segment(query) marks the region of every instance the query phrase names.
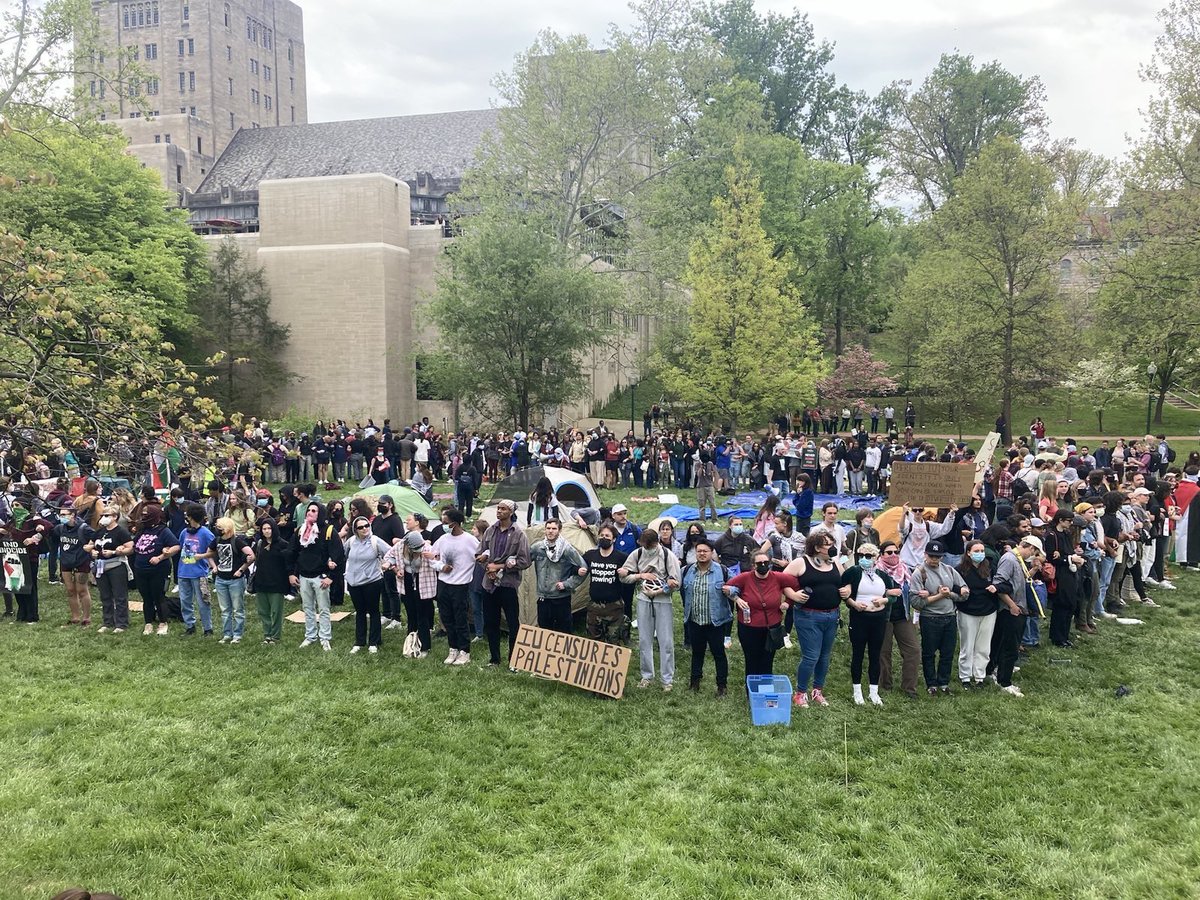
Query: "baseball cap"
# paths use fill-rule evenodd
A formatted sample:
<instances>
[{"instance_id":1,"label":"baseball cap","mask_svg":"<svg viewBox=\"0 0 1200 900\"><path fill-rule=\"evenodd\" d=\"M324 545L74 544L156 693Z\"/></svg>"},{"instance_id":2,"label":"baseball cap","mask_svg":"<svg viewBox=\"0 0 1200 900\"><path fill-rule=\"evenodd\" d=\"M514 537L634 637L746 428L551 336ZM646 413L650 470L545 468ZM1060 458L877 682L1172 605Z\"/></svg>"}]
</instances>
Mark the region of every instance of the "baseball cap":
<instances>
[{"instance_id":1,"label":"baseball cap","mask_svg":"<svg viewBox=\"0 0 1200 900\"><path fill-rule=\"evenodd\" d=\"M1044 527L1045 524L1044 521L1036 517L1030 518L1030 523L1032 527Z\"/></svg>"},{"instance_id":2,"label":"baseball cap","mask_svg":"<svg viewBox=\"0 0 1200 900\"><path fill-rule=\"evenodd\" d=\"M1140 487L1135 489L1132 493L1133 496L1151 496L1151 491L1144 487Z\"/></svg>"},{"instance_id":3,"label":"baseball cap","mask_svg":"<svg viewBox=\"0 0 1200 900\"><path fill-rule=\"evenodd\" d=\"M1041 539L1032 535L1022 538L1021 543L1032 546L1040 552L1044 554L1044 549Z\"/></svg>"},{"instance_id":4,"label":"baseball cap","mask_svg":"<svg viewBox=\"0 0 1200 900\"><path fill-rule=\"evenodd\" d=\"M627 506L622 503L616 503L611 509L612 513L616 514L620 512L628 512Z\"/></svg>"},{"instance_id":5,"label":"baseball cap","mask_svg":"<svg viewBox=\"0 0 1200 900\"><path fill-rule=\"evenodd\" d=\"M925 552L928 556L939 557L944 556L946 552L944 544L941 541L935 540L929 542L926 547Z\"/></svg>"}]
</instances>

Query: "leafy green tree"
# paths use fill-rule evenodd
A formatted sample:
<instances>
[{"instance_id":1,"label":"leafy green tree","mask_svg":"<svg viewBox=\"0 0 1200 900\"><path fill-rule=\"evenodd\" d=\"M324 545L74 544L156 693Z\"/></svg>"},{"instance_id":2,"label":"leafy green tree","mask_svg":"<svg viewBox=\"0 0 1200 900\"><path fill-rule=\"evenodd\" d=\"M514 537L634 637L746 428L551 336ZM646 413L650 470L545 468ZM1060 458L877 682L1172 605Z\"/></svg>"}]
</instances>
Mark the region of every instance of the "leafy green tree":
<instances>
[{"instance_id":1,"label":"leafy green tree","mask_svg":"<svg viewBox=\"0 0 1200 900\"><path fill-rule=\"evenodd\" d=\"M957 53L943 55L934 70L915 91L909 81L896 81L880 94L880 103L887 125L882 135L896 182L902 187L915 193L930 212L955 193L955 182L989 143L1003 135L1034 148L1044 142L1047 119L1044 111L1045 91L1038 77L1023 78L1008 72L996 61L977 67L972 56Z\"/></svg>"},{"instance_id":2,"label":"leafy green tree","mask_svg":"<svg viewBox=\"0 0 1200 900\"><path fill-rule=\"evenodd\" d=\"M34 435L33 443L44 447L52 436L70 442L91 438L106 441L121 433L156 440L163 420L187 434L223 421L219 404L200 394L203 379L175 358L173 345L163 341L161 332L140 310L142 298L72 252L43 248L0 226L0 315L5 323L0 333L0 405L22 433Z\"/></svg>"},{"instance_id":3,"label":"leafy green tree","mask_svg":"<svg viewBox=\"0 0 1200 900\"><path fill-rule=\"evenodd\" d=\"M427 312L439 332L431 375L440 387L485 419L526 427L542 409L576 400L587 391L587 378L581 362L584 351L609 335L617 288L616 282L578 264L572 252L559 243L554 223L503 208L474 216L465 222L462 236L447 249L447 263Z\"/></svg>"},{"instance_id":4,"label":"leafy green tree","mask_svg":"<svg viewBox=\"0 0 1200 900\"><path fill-rule=\"evenodd\" d=\"M759 184L743 157L727 170L727 195L714 198L716 221L693 249L687 281L692 293L689 309L687 342L675 361L658 360L663 385L688 410L708 418L728 421L735 429L741 423L762 421L773 411L811 400L821 367L818 339L793 286L789 283L787 262L776 257L762 224L764 201Z\"/></svg>"},{"instance_id":5,"label":"leafy green tree","mask_svg":"<svg viewBox=\"0 0 1200 900\"><path fill-rule=\"evenodd\" d=\"M902 319L908 323L920 318L922 334L903 335L920 344L920 383L939 389L940 394L998 403L1007 421L1011 422L1014 396L1037 391L1061 379L1072 356L1063 347L1062 303L1054 273L1061 255L1070 247L1079 211L1075 198L1064 198L1055 191L1053 171L1007 136L1000 136L987 146L956 183L954 195L926 223L926 247L905 280Z\"/></svg>"},{"instance_id":6,"label":"leafy green tree","mask_svg":"<svg viewBox=\"0 0 1200 900\"><path fill-rule=\"evenodd\" d=\"M212 360L210 371L217 376L206 389L228 412L261 413L271 408L272 398L295 377L286 364L285 354L290 328L272 319L270 312L271 299L263 271L245 258L232 237L222 240L211 260L211 278L198 295L195 308L197 318L196 339L197 350Z\"/></svg>"},{"instance_id":7,"label":"leafy green tree","mask_svg":"<svg viewBox=\"0 0 1200 900\"><path fill-rule=\"evenodd\" d=\"M184 212L173 208L156 175L125 154L125 138L107 131L85 134L67 126L51 126L45 121L35 137L17 132L0 141L0 172L10 176L17 189L0 191L0 220L13 232L47 249L75 252L112 282L138 299L136 315L178 342L192 327L191 292L207 280L208 267L203 244L188 227Z\"/></svg>"}]
</instances>

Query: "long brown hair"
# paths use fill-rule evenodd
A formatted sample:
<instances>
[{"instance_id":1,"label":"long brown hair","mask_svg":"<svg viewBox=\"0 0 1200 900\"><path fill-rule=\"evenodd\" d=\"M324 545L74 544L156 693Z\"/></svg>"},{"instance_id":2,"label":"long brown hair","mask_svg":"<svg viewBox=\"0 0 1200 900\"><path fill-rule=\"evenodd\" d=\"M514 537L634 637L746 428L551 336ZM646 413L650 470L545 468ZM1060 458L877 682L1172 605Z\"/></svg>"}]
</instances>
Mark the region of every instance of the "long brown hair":
<instances>
[{"instance_id":1,"label":"long brown hair","mask_svg":"<svg viewBox=\"0 0 1200 900\"><path fill-rule=\"evenodd\" d=\"M989 560L985 557L981 563L975 564L970 557L971 548L977 545L986 551L986 545L978 539L968 541L958 568L959 573L964 576L968 573L973 571L986 580L990 581L992 576Z\"/></svg>"}]
</instances>

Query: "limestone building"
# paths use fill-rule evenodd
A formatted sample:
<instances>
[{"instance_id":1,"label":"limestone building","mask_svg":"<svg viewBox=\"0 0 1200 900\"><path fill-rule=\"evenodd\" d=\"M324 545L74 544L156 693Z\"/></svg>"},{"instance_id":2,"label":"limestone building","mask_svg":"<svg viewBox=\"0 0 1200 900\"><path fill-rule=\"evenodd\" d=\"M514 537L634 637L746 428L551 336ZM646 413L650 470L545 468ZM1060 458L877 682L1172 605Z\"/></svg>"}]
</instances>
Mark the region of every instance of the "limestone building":
<instances>
[{"instance_id":1,"label":"limestone building","mask_svg":"<svg viewBox=\"0 0 1200 900\"><path fill-rule=\"evenodd\" d=\"M139 0L93 0L101 47L134 61L146 77L131 87L134 97L110 89L103 80L81 80L76 88L95 103L99 118L117 124L130 138L130 154L162 174L164 186L176 195L183 206L238 130L307 123L307 104L302 10L289 0Z\"/></svg>"},{"instance_id":2,"label":"limestone building","mask_svg":"<svg viewBox=\"0 0 1200 900\"><path fill-rule=\"evenodd\" d=\"M452 401L419 391L418 369L423 349L435 337L419 311L434 289L439 262L451 238L446 197L457 190L483 136L496 127L496 110L476 110L240 131L188 202L192 227L215 242L231 231L249 258L263 268L271 292L273 317L291 326L288 365L301 378L286 389L279 404L328 418L390 417L395 424L425 417L452 426L469 424ZM649 318L637 317L628 323L627 338L616 346L592 349L582 361L590 380L590 395L569 409L541 411L539 424L575 421L635 375L632 361L650 345ZM481 365L486 365L488 346L483 334L478 349Z\"/></svg>"}]
</instances>

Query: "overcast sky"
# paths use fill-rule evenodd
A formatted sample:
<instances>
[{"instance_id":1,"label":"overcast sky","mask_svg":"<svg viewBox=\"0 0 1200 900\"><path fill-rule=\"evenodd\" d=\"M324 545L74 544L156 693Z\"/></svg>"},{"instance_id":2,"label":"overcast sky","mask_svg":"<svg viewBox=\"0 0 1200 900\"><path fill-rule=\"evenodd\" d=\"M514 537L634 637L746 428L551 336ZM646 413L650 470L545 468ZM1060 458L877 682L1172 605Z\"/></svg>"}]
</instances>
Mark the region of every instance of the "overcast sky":
<instances>
[{"instance_id":1,"label":"overcast sky","mask_svg":"<svg viewBox=\"0 0 1200 900\"><path fill-rule=\"evenodd\" d=\"M942 53L958 49L982 62L994 59L1020 76L1039 75L1046 85L1053 137L1074 137L1082 147L1117 157L1126 151L1126 135L1136 134L1149 89L1138 77L1138 66L1149 59L1158 30L1155 13L1164 0L885 0L810 0L805 6L818 38L836 43L833 69L841 81L873 94L892 79L922 80ZM627 24L631 18L624 2L582 3L577 0L448 0L438 3L399 3L394 0L299 0L305 15L310 121L320 121L483 108L496 100L491 81L496 72L511 69L514 54L526 49L539 29L552 28L562 33L586 33L596 44L603 40L608 22ZM797 4L787 0L756 0L757 9L790 12Z\"/></svg>"}]
</instances>

